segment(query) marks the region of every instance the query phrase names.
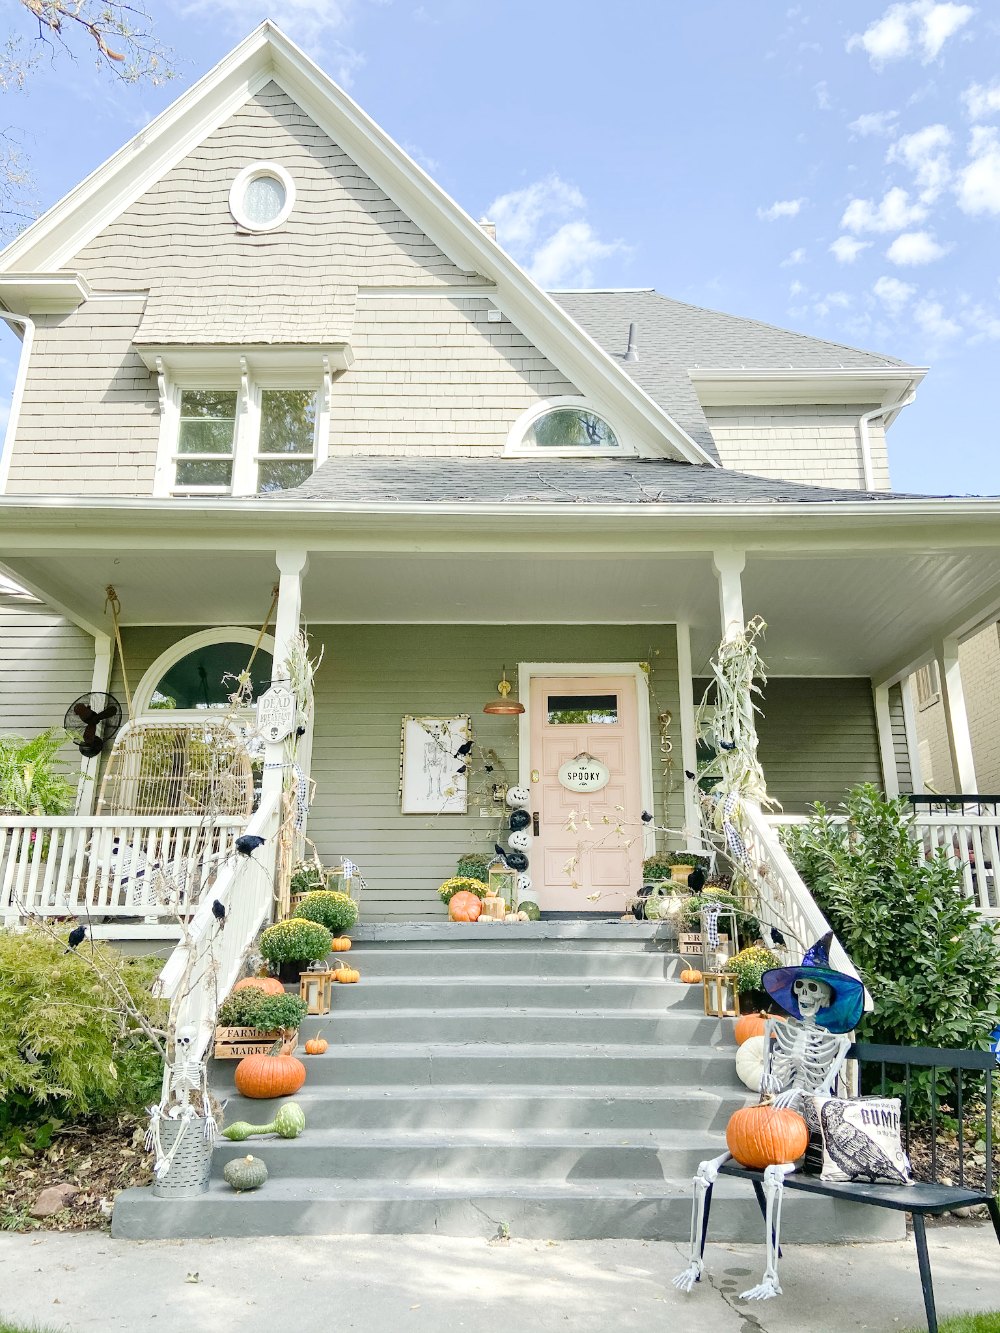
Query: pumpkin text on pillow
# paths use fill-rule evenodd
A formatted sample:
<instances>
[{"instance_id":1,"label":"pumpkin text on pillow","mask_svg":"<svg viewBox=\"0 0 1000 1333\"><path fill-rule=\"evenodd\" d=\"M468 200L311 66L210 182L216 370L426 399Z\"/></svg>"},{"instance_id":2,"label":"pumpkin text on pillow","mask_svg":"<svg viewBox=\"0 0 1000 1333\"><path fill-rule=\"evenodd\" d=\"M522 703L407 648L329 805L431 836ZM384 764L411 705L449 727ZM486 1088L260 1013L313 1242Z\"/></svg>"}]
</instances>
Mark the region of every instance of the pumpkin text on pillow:
<instances>
[{"instance_id":1,"label":"pumpkin text on pillow","mask_svg":"<svg viewBox=\"0 0 1000 1333\"><path fill-rule=\"evenodd\" d=\"M899 1098L869 1097L856 1099L824 1098L818 1096L814 1098L823 1140L823 1166L821 1178L827 1181L913 1185L909 1161L903 1149L900 1134L900 1102Z\"/></svg>"}]
</instances>

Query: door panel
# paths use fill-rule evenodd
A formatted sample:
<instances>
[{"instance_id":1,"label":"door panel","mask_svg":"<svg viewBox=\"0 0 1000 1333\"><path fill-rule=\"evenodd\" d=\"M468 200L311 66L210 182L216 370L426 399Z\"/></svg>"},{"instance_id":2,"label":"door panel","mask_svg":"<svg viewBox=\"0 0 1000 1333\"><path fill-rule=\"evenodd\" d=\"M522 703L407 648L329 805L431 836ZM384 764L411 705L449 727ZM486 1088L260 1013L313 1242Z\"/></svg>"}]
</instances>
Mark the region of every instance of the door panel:
<instances>
[{"instance_id":1,"label":"door panel","mask_svg":"<svg viewBox=\"0 0 1000 1333\"><path fill-rule=\"evenodd\" d=\"M640 886L642 864L640 751L635 678L629 677L551 677L534 677L531 683L531 769L538 772L538 780L532 782L532 808L539 816L539 830L532 849L530 871L539 904L544 910L610 912L623 912L626 898ZM584 794L565 789L557 779L560 766L584 752L606 764L612 776L603 790ZM587 900L594 892L601 896L595 903ZM567 868L573 858L577 858L574 868ZM624 820L624 832L615 830Z\"/></svg>"}]
</instances>

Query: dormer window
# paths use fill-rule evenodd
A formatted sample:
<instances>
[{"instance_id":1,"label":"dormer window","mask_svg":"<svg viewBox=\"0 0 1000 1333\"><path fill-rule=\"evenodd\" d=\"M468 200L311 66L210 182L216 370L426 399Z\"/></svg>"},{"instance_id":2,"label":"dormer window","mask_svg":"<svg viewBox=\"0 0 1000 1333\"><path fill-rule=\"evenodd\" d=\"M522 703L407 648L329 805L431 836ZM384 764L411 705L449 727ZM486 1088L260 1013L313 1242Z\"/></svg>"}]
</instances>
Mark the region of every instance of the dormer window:
<instances>
[{"instance_id":1,"label":"dormer window","mask_svg":"<svg viewBox=\"0 0 1000 1333\"><path fill-rule=\"evenodd\" d=\"M632 453L631 449L624 448L615 430L605 415L584 399L566 397L541 403L518 419L510 434L505 452L514 455L587 456L604 454L617 455Z\"/></svg>"},{"instance_id":2,"label":"dormer window","mask_svg":"<svg viewBox=\"0 0 1000 1333\"><path fill-rule=\"evenodd\" d=\"M256 233L270 231L278 227L289 217L295 200L295 186L290 174L277 163L259 162L241 171L234 180L230 194L229 204L232 215L243 230Z\"/></svg>"}]
</instances>

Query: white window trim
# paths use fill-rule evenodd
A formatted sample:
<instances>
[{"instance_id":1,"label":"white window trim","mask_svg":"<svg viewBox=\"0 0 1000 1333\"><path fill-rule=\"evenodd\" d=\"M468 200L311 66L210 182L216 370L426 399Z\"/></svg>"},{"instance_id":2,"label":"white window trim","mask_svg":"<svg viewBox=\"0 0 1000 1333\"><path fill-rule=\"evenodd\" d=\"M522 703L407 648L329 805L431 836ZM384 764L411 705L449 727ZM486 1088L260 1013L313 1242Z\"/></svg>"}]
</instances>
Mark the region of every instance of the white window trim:
<instances>
[{"instance_id":1,"label":"white window trim","mask_svg":"<svg viewBox=\"0 0 1000 1333\"><path fill-rule=\"evenodd\" d=\"M239 172L233 181L229 198L229 209L234 219L242 230L256 234L274 231L288 219L294 205L296 194L294 182L288 171L278 163L261 161L252 164ZM250 220L244 210L244 200L247 187L253 180L269 176L279 180L285 192L285 202L279 214L270 222L263 224Z\"/></svg>"},{"instance_id":2,"label":"white window trim","mask_svg":"<svg viewBox=\"0 0 1000 1333\"><path fill-rule=\"evenodd\" d=\"M594 401L579 395L562 395L543 400L520 415L510 429L504 449L505 456L573 458L598 457L637 457L638 450L613 420L612 415ZM573 408L583 411L588 411L600 417L610 426L619 442L619 447L612 449L549 449L526 443L525 437L530 428L542 417L559 408Z\"/></svg>"},{"instance_id":3,"label":"white window trim","mask_svg":"<svg viewBox=\"0 0 1000 1333\"><path fill-rule=\"evenodd\" d=\"M244 626L226 626L202 630L178 640L160 654L143 675L136 688L133 697L133 712L135 717L185 721L200 720L220 715L204 710L159 710L151 708L152 697L158 684L168 670L197 649L216 643L231 642L241 643L251 647L257 642L259 632ZM274 636L266 633L260 640L259 649L268 653L273 657L276 651Z\"/></svg>"},{"instance_id":4,"label":"white window trim","mask_svg":"<svg viewBox=\"0 0 1000 1333\"><path fill-rule=\"evenodd\" d=\"M256 494L261 393L264 389L313 389L318 393L313 455L314 471L328 459L333 370L329 356L323 355L318 365L314 357L297 364L252 367L245 356L227 366L197 368L192 366L172 371L159 356L155 359L160 409L160 427L153 490L153 498L217 495L247 496ZM200 388L238 391L234 446L232 487L178 487L176 481L177 446L179 435L182 390ZM291 460L294 455L280 455Z\"/></svg>"}]
</instances>

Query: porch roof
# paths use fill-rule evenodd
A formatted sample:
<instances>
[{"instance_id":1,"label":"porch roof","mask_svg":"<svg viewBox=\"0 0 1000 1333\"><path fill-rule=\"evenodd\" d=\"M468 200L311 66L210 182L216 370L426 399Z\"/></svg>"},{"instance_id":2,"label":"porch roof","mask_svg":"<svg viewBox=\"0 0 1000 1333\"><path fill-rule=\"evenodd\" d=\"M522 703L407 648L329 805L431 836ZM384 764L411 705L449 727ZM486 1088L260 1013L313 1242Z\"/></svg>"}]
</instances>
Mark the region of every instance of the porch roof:
<instances>
[{"instance_id":1,"label":"porch roof","mask_svg":"<svg viewBox=\"0 0 1000 1333\"><path fill-rule=\"evenodd\" d=\"M277 500L333 501L350 503L487 504L719 504L813 504L827 502L869 502L879 504L929 497L886 491L859 492L855 489L823 487L665 459L637 458L552 459L487 456L483 458L336 457L330 459L299 486L260 497L265 503Z\"/></svg>"}]
</instances>

